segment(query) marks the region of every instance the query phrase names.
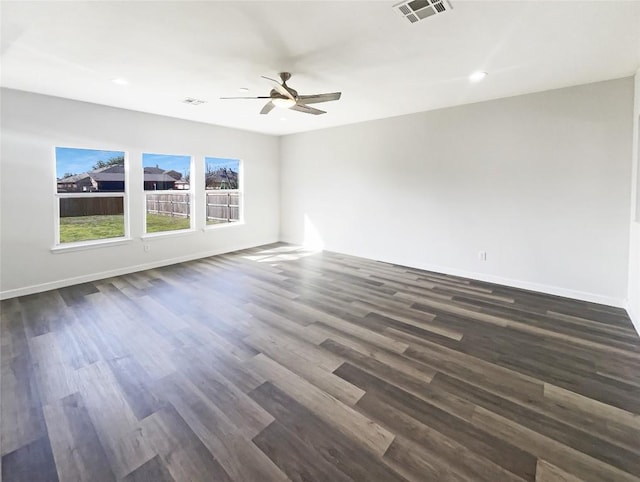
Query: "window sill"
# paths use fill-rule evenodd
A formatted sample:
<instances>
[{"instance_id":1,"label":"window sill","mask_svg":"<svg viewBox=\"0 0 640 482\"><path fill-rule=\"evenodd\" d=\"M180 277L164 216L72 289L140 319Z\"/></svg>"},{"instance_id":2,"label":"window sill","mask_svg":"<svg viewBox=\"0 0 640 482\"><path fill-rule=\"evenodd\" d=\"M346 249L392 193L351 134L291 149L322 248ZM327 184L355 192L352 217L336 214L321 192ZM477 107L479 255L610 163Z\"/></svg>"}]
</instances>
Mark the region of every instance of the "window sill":
<instances>
[{"instance_id":1,"label":"window sill","mask_svg":"<svg viewBox=\"0 0 640 482\"><path fill-rule=\"evenodd\" d=\"M223 223L208 225L203 228L202 227L203 232L206 232L215 230L228 228L236 226L240 226L246 224L242 221L238 221L238 222L227 223Z\"/></svg>"},{"instance_id":2,"label":"window sill","mask_svg":"<svg viewBox=\"0 0 640 482\"><path fill-rule=\"evenodd\" d=\"M132 239L129 237L125 238L115 238L106 240L84 241L85 242L67 243L57 245L51 248L50 252L57 254L100 248L121 245L129 243Z\"/></svg>"},{"instance_id":3,"label":"window sill","mask_svg":"<svg viewBox=\"0 0 640 482\"><path fill-rule=\"evenodd\" d=\"M159 238L177 236L183 236L191 234L197 231L194 229L184 229L182 230L176 230L157 232L151 233L147 233L141 236L141 240L146 240L155 238Z\"/></svg>"}]
</instances>

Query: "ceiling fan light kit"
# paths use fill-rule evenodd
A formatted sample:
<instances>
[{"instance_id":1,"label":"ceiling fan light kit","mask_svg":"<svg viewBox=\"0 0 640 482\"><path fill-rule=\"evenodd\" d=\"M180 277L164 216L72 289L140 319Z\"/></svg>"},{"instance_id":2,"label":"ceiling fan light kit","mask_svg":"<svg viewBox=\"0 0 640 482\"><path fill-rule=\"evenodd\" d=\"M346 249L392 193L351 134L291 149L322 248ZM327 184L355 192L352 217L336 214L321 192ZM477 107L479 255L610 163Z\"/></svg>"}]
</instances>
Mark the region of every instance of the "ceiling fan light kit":
<instances>
[{"instance_id":1,"label":"ceiling fan light kit","mask_svg":"<svg viewBox=\"0 0 640 482\"><path fill-rule=\"evenodd\" d=\"M270 101L274 103L276 107L285 108L289 108L295 105L296 103L297 102L293 99L289 98L274 98Z\"/></svg>"},{"instance_id":2,"label":"ceiling fan light kit","mask_svg":"<svg viewBox=\"0 0 640 482\"><path fill-rule=\"evenodd\" d=\"M311 107L307 104L311 104L339 100L341 96L341 92L306 95L298 95L297 91L286 84L287 80L291 79L291 74L287 72L283 72L279 74L281 82L268 77L262 76L265 79L273 83L274 87L270 92L269 96L243 97L223 97L220 99L269 99L260 112L260 114L266 115L275 107L286 108L307 114L318 115L326 113L325 111Z\"/></svg>"}]
</instances>

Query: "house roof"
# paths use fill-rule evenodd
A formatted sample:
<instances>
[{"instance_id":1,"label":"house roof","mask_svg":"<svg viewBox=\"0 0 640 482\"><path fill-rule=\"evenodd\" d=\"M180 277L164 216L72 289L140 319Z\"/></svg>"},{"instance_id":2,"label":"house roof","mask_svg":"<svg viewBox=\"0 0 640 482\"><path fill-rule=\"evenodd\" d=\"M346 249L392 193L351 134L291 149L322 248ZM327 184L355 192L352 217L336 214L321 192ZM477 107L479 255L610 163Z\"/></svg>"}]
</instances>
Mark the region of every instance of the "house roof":
<instances>
[{"instance_id":1,"label":"house roof","mask_svg":"<svg viewBox=\"0 0 640 482\"><path fill-rule=\"evenodd\" d=\"M411 24L394 10L395 1L307 1L283 2L265 0L258 2L82 2L80 11L78 2L2 2L2 17L10 20L12 34L2 55L2 86L10 88L272 134L286 134L334 126L633 75L640 64L640 1L474 1L450 0L453 9ZM293 75L288 84L302 94L342 91L342 100L316 105L328 113L316 116L278 109L267 115L258 115L263 101L222 100L218 97L243 95L265 96L273 86L259 76L277 77L279 70L289 70ZM118 72L136 73L127 89L111 84L108 72L114 72L113 59L118 59ZM136 36L95 35L96 32L111 32L123 18L136 27ZM467 78L475 70L488 71L487 79L472 85ZM195 94L208 103L200 106L186 105L179 101ZM157 31L169 18L171 27L158 36ZM176 52L189 52L180 56L180 69L176 69ZM217 48L194 49L193 45L213 45ZM246 95L237 93L240 87L251 89ZM148 38L154 38L154 49L149 49Z\"/></svg>"},{"instance_id":2,"label":"house roof","mask_svg":"<svg viewBox=\"0 0 640 482\"><path fill-rule=\"evenodd\" d=\"M71 175L73 176L68 176L64 178L58 179L57 183L76 183L79 181L90 177L88 173L80 173L82 174Z\"/></svg>"},{"instance_id":3,"label":"house roof","mask_svg":"<svg viewBox=\"0 0 640 482\"><path fill-rule=\"evenodd\" d=\"M125 171L121 172L92 171L88 173L94 180L99 182L118 181L124 181L124 172ZM172 177L164 173L156 174L144 173L144 182L175 182L176 180Z\"/></svg>"}]
</instances>

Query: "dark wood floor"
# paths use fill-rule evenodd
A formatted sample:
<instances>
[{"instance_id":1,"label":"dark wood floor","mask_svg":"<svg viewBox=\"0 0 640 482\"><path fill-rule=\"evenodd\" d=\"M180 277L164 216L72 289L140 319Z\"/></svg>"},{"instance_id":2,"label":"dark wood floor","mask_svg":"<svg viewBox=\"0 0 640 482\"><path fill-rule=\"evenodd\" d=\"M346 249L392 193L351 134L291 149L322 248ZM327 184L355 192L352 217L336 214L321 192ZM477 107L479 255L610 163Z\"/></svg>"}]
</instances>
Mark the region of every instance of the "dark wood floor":
<instances>
[{"instance_id":1,"label":"dark wood floor","mask_svg":"<svg viewBox=\"0 0 640 482\"><path fill-rule=\"evenodd\" d=\"M310 254L278 244L10 300L2 302L2 473L4 481L282 481L425 481L464 480L511 481L640 480L640 341L622 309L538 294L331 253Z\"/></svg>"}]
</instances>

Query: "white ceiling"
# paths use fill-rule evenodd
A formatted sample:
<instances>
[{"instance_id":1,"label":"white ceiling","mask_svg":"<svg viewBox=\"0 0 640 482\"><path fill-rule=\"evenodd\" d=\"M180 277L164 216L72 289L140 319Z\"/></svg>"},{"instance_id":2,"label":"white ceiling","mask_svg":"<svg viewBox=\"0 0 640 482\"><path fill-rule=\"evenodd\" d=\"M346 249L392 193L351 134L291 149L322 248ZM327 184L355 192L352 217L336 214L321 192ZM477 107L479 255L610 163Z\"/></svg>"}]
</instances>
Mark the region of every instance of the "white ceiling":
<instances>
[{"instance_id":1,"label":"white ceiling","mask_svg":"<svg viewBox=\"0 0 640 482\"><path fill-rule=\"evenodd\" d=\"M626 76L640 67L640 1L452 1L453 10L411 25L391 8L398 1L322 1L193 2L177 1L2 2L1 86L272 134L286 134ZM303 94L342 91L341 101L315 105L329 112L318 117L278 108L266 116L259 115L263 100L218 100L220 96L267 95L272 86L259 76L275 77L284 70L294 73L288 84ZM478 69L490 72L482 83L470 84L467 76ZM180 103L186 96L208 101L199 107ZM130 84L122 86L112 83L113 78L126 78ZM237 91L243 86L251 90L246 94Z\"/></svg>"}]
</instances>

